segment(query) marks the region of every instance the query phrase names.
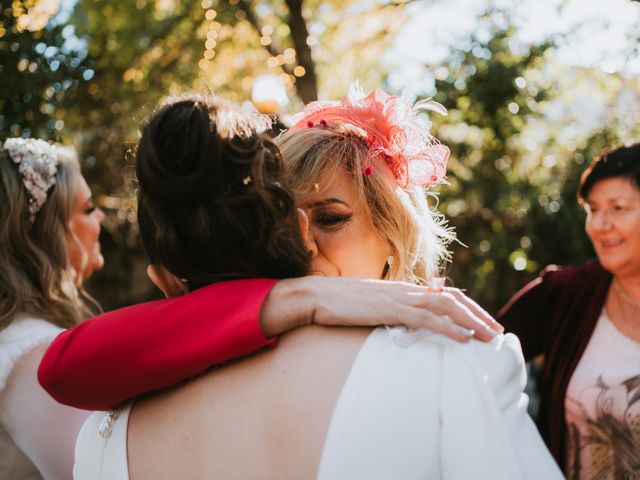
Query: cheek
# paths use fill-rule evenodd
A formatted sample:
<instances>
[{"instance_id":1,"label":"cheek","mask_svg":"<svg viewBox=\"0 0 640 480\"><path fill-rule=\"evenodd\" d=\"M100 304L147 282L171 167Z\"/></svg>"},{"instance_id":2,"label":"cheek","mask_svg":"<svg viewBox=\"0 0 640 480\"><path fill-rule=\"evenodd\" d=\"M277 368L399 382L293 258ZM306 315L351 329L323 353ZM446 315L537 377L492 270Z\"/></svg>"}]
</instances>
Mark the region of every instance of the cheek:
<instances>
[{"instance_id":1,"label":"cheek","mask_svg":"<svg viewBox=\"0 0 640 480\"><path fill-rule=\"evenodd\" d=\"M588 218L585 221L585 226L584 224L585 231L588 237L593 241L594 235L594 233L592 227L592 220Z\"/></svg>"},{"instance_id":2,"label":"cheek","mask_svg":"<svg viewBox=\"0 0 640 480\"><path fill-rule=\"evenodd\" d=\"M322 259L317 261L319 266L320 261L327 261L344 276L349 276L359 278L379 278L384 266L387 253L383 242L374 234L369 232L365 235L360 232L354 232L347 228L337 232L325 233L318 236L317 240Z\"/></svg>"},{"instance_id":3,"label":"cheek","mask_svg":"<svg viewBox=\"0 0 640 480\"><path fill-rule=\"evenodd\" d=\"M78 244L78 241L73 237L71 233L66 233L66 243L68 259L70 265L77 270L81 267L82 261L82 253Z\"/></svg>"}]
</instances>

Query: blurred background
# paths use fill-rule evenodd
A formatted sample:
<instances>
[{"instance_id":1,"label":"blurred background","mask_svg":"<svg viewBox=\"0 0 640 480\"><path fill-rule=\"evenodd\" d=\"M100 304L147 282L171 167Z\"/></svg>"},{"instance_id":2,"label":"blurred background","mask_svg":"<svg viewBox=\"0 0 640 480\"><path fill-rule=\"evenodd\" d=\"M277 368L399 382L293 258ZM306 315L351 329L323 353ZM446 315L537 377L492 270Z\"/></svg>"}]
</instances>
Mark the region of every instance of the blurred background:
<instances>
[{"instance_id":1,"label":"blurred background","mask_svg":"<svg viewBox=\"0 0 640 480\"><path fill-rule=\"evenodd\" d=\"M102 239L107 268L95 275L88 288L106 310L158 296L145 276L146 261L136 227L131 145L136 143L139 125L163 95L194 90L209 90L267 113L277 114L285 125L289 114L311 100L341 98L352 80L358 79L366 92L378 86L411 99L433 98L448 107L449 116L432 118L432 133L452 149L447 185L438 186L438 206L456 229L461 244L453 245L454 261L448 270L449 279L493 312L545 265L579 263L594 256L583 229L584 215L575 202L577 179L592 157L605 147L640 138L640 2L629 0L436 0L410 1L361 0L327 1L305 0L3 0L0 21L0 136L34 136L75 145L98 204L108 215Z\"/></svg>"}]
</instances>

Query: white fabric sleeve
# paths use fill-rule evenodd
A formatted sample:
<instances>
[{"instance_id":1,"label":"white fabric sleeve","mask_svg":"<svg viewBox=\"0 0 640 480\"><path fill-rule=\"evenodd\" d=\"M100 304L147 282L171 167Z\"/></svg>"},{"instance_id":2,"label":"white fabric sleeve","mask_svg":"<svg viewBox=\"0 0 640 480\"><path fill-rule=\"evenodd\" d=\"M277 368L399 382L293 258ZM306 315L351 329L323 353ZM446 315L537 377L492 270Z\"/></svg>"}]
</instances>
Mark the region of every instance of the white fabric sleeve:
<instances>
[{"instance_id":1,"label":"white fabric sleeve","mask_svg":"<svg viewBox=\"0 0 640 480\"><path fill-rule=\"evenodd\" d=\"M391 478L415 479L466 480L472 478L489 478L493 480L561 480L563 477L526 411L527 397L522 393L526 378L523 358L517 338L511 335L499 336L489 344L472 341L467 344L459 344L440 335L432 335L407 342L399 341L383 329L376 329L369 337L359 352L334 410L321 459L318 478L322 480L381 480Z\"/></svg>"},{"instance_id":2,"label":"white fabric sleeve","mask_svg":"<svg viewBox=\"0 0 640 480\"><path fill-rule=\"evenodd\" d=\"M528 397L523 393L526 382L525 364L519 341L513 334L498 336L492 343L471 342L467 345L457 344L447 340L449 347L444 349L443 364L443 400L440 406L443 423L442 435L443 478L473 478L480 465L492 472L490 478L519 479L562 479L563 475L544 444L534 423L527 413Z\"/></svg>"},{"instance_id":3,"label":"white fabric sleeve","mask_svg":"<svg viewBox=\"0 0 640 480\"><path fill-rule=\"evenodd\" d=\"M58 404L37 383L37 368L49 342L60 330L49 324L45 328L32 329L33 336L23 336L31 327L11 331L0 337L0 371L3 388L0 392L0 421L19 449L34 463L46 480L71 479L75 441L78 431L89 413ZM39 320L23 320L33 327L32 322L47 323Z\"/></svg>"}]
</instances>

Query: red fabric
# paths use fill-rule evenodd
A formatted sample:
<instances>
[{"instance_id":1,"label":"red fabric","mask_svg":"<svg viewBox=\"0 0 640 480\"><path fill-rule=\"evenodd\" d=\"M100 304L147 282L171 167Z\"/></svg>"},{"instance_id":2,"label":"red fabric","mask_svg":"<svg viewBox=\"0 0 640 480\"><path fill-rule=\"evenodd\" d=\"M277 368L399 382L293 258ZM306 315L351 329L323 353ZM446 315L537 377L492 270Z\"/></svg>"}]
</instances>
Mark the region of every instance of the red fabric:
<instances>
[{"instance_id":1,"label":"red fabric","mask_svg":"<svg viewBox=\"0 0 640 480\"><path fill-rule=\"evenodd\" d=\"M212 284L178 298L160 300L123 308L93 318L68 331L63 332L55 339L43 358L38 371L38 379L43 388L60 403L87 410L106 410L130 398L146 392L171 385L205 370L212 365L251 353L275 341L264 338L259 323L261 306L277 280L253 279Z\"/></svg>"}]
</instances>

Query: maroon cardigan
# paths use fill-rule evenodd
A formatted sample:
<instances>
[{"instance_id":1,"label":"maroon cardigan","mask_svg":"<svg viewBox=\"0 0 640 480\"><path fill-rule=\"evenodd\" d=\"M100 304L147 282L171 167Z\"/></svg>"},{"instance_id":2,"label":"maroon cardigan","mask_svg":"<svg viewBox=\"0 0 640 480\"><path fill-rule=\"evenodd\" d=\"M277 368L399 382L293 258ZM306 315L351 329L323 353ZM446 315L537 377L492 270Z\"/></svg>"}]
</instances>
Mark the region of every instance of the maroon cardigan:
<instances>
[{"instance_id":1,"label":"maroon cardigan","mask_svg":"<svg viewBox=\"0 0 640 480\"><path fill-rule=\"evenodd\" d=\"M569 381L587 345L604 305L612 277L599 263L593 262L581 266L562 268L553 265L549 266L535 279L514 295L498 314L498 319L506 329L519 337L527 360L541 354L545 354L545 362L539 383L540 405L537 421L540 432L556 460L563 469L566 464L565 452L566 446L565 398Z\"/></svg>"}]
</instances>

